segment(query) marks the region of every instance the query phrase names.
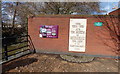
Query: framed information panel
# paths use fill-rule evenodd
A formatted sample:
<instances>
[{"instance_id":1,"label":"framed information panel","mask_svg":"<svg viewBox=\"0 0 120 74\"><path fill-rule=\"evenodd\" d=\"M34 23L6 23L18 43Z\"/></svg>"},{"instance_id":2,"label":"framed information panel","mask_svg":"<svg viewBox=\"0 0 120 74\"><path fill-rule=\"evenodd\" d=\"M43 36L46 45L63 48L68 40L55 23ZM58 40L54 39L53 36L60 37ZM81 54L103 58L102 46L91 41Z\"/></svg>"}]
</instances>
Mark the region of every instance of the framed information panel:
<instances>
[{"instance_id":1,"label":"framed information panel","mask_svg":"<svg viewBox=\"0 0 120 74\"><path fill-rule=\"evenodd\" d=\"M69 37L69 51L81 52L85 52L86 42L86 29L87 19L70 19L70 24Z\"/></svg>"},{"instance_id":2,"label":"framed information panel","mask_svg":"<svg viewBox=\"0 0 120 74\"><path fill-rule=\"evenodd\" d=\"M46 38L58 38L58 25L40 25L40 32L39 37Z\"/></svg>"}]
</instances>

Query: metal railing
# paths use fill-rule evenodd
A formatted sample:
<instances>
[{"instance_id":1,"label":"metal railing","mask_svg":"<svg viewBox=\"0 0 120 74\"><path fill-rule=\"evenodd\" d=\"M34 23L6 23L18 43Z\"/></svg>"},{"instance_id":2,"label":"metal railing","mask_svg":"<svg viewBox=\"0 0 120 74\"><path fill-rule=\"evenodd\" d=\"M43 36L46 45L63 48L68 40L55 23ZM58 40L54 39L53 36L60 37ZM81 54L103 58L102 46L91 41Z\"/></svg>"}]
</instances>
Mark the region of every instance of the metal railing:
<instances>
[{"instance_id":1,"label":"metal railing","mask_svg":"<svg viewBox=\"0 0 120 74\"><path fill-rule=\"evenodd\" d=\"M2 45L3 49L2 47L2 53L0 53L2 56L2 60L1 58L2 62L0 63L3 63L11 60L17 58L31 53L35 53L36 52L35 49L34 45L30 36L28 35L24 35L26 36L11 37L2 38L2 43L3 41ZM19 40L11 43L10 41L9 43L10 38L11 40L14 39Z\"/></svg>"}]
</instances>

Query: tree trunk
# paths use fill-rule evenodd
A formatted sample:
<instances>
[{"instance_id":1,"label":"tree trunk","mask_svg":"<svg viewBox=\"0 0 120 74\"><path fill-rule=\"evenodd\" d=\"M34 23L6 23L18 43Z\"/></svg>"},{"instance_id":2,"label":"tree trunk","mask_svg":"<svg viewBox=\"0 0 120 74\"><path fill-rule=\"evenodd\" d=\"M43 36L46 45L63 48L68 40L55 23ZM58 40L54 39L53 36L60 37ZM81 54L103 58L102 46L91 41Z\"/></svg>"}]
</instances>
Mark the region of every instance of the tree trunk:
<instances>
[{"instance_id":1,"label":"tree trunk","mask_svg":"<svg viewBox=\"0 0 120 74\"><path fill-rule=\"evenodd\" d=\"M11 31L13 35L14 33L15 21L17 11L17 7L19 2L16 2L16 6L14 11L12 23L12 31Z\"/></svg>"}]
</instances>

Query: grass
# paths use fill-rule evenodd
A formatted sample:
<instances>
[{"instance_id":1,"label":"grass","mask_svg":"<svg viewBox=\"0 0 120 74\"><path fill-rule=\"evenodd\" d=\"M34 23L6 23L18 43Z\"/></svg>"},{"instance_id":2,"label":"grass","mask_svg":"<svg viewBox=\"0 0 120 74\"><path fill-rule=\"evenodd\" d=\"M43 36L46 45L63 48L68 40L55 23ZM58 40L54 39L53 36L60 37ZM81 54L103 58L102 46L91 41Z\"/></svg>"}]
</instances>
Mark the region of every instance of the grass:
<instances>
[{"instance_id":1,"label":"grass","mask_svg":"<svg viewBox=\"0 0 120 74\"><path fill-rule=\"evenodd\" d=\"M21 49L19 49L16 48L18 48L28 45L28 43L26 42L22 43L21 43L8 46L7 49L9 51L9 50L17 49L16 50L8 52L8 54L8 56L16 53L17 52L22 51L26 49L28 49L28 47L25 47ZM2 52L4 52L4 48L3 47ZM4 54L2 54L2 57L4 57Z\"/></svg>"}]
</instances>

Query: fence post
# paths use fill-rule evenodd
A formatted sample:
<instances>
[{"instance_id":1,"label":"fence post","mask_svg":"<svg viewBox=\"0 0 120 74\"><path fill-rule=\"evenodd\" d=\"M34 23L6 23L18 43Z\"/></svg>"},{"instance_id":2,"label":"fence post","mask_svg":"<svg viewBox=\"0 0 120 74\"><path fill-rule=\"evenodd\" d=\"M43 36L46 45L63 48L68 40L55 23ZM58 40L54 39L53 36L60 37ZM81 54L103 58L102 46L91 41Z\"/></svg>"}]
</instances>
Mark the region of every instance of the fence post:
<instances>
[{"instance_id":1,"label":"fence post","mask_svg":"<svg viewBox=\"0 0 120 74\"><path fill-rule=\"evenodd\" d=\"M6 41L7 38L5 37L3 38L4 42L3 40L4 44L3 43L4 48L4 52L5 56L4 55L6 61L7 59L8 61L8 57L7 46L7 41L6 43L7 39Z\"/></svg>"},{"instance_id":2,"label":"fence post","mask_svg":"<svg viewBox=\"0 0 120 74\"><path fill-rule=\"evenodd\" d=\"M5 56L5 60L8 60L8 55L7 48L7 44L4 44L4 48L5 52L4 50Z\"/></svg>"}]
</instances>

